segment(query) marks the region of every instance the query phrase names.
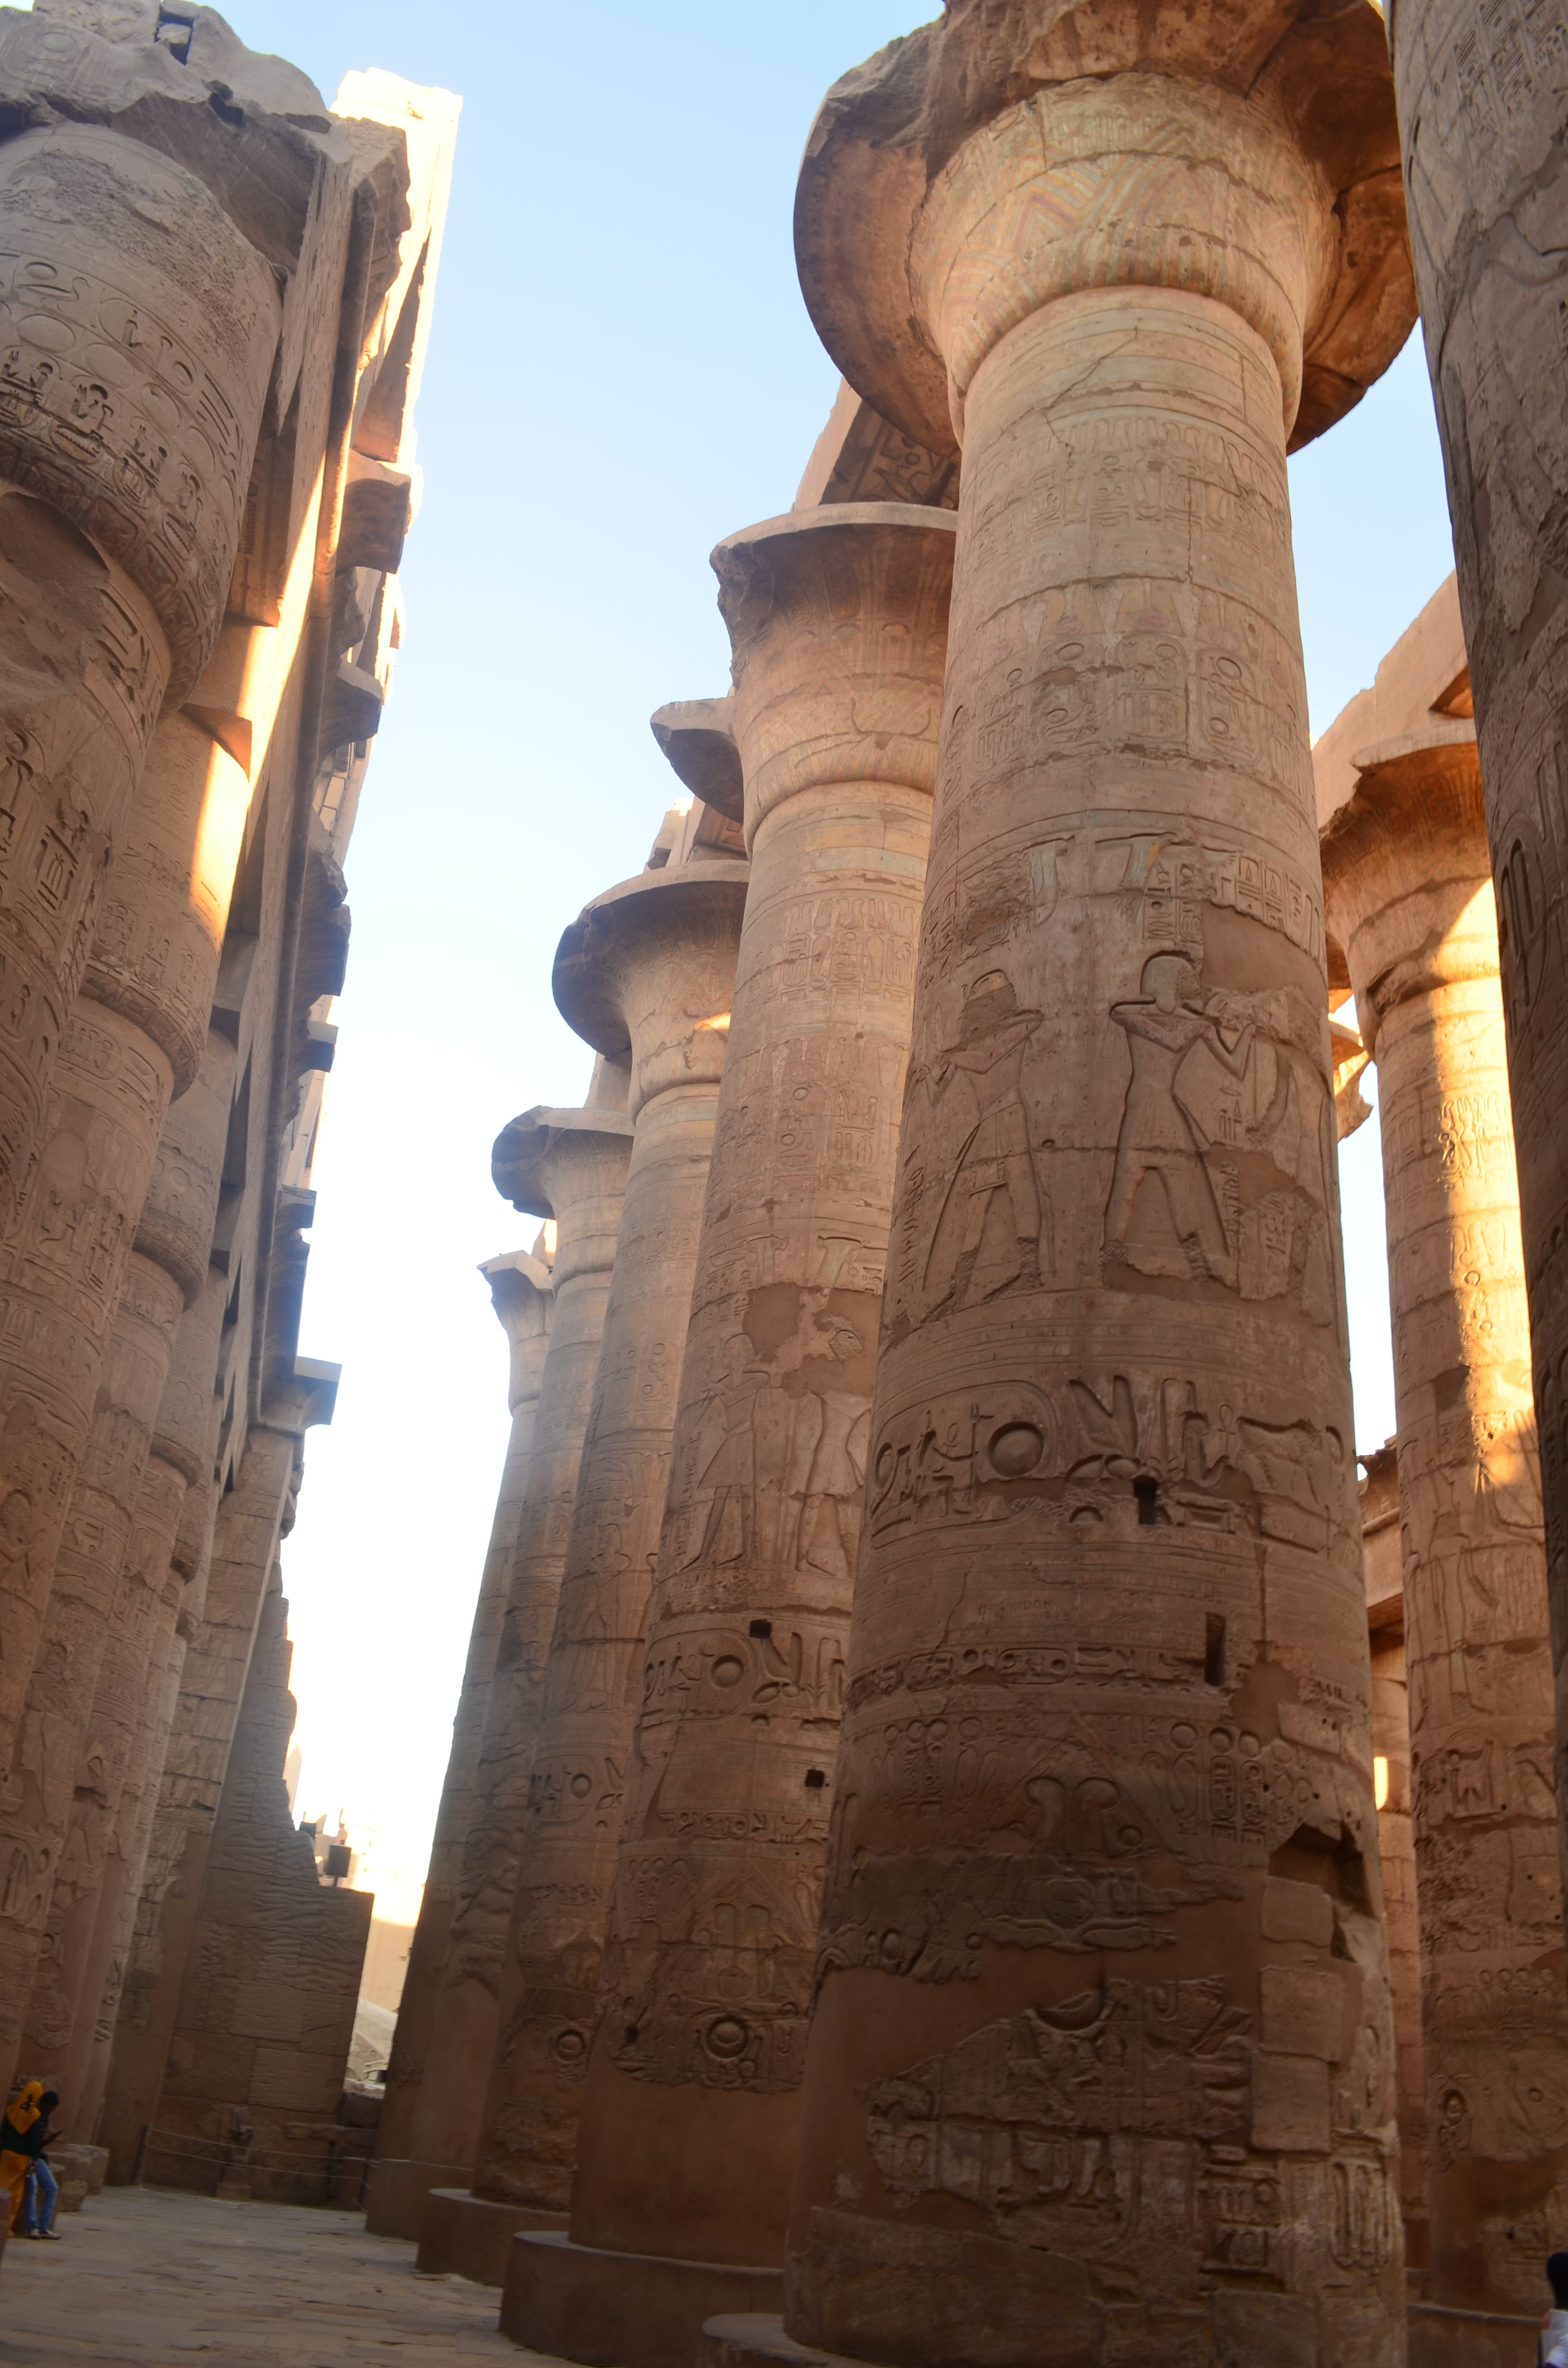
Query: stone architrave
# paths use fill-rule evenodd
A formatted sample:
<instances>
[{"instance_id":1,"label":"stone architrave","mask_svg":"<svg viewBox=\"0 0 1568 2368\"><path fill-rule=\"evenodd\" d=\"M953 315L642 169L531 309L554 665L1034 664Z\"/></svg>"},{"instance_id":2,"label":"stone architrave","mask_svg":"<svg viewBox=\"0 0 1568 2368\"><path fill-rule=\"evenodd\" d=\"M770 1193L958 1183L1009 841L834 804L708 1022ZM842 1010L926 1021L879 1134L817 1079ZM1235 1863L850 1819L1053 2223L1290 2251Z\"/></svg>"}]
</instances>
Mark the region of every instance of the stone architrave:
<instances>
[{"instance_id":1,"label":"stone architrave","mask_svg":"<svg viewBox=\"0 0 1568 2368\"><path fill-rule=\"evenodd\" d=\"M751 873L621 1830L595 2045L583 2103L570 2244L519 2244L502 2315L506 2331L539 2349L631 2363L687 2355L708 2311L776 2303L790 2181L847 1621L930 813L954 537L951 514L912 506L845 504L777 518L726 540L713 556L733 654L733 733L742 758ZM736 2281L710 2265L740 2264L748 2299L730 2301Z\"/></svg>"},{"instance_id":2,"label":"stone architrave","mask_svg":"<svg viewBox=\"0 0 1568 2368\"><path fill-rule=\"evenodd\" d=\"M69 1497L30 1499L16 1480L0 1510L26 1503L0 1582L7 1634L6 1707L21 1695L8 1782L0 1800L0 1853L28 1878L0 1902L0 2057L16 2041L51 1903L126 1543L179 1317L205 1277L228 1109L201 1103L181 1127L209 1134L199 1180L190 1144L165 1167L144 1232L142 1222L171 1098L192 1087L207 1045L207 1025L250 794L247 774L206 732L178 714L160 724L105 897L87 971L55 1068L39 1163L0 1254L0 1293L8 1336L2 1383L25 1440L48 1439L51 1474L72 1485ZM11 1665L31 1659L24 1694Z\"/></svg>"},{"instance_id":3,"label":"stone architrave","mask_svg":"<svg viewBox=\"0 0 1568 2368\"><path fill-rule=\"evenodd\" d=\"M505 1602L440 1989L422 2069L421 2127L430 2166L462 2165L465 2184L476 2157L479 2125L496 2037L501 1980L545 1675L606 1310L631 1145L625 1068L600 1063L587 1106L579 1110L536 1107L512 1121L494 1145L493 1174L498 1190L521 1212L554 1221L558 1232L551 1272L554 1304L527 1484L506 1570Z\"/></svg>"},{"instance_id":4,"label":"stone architrave","mask_svg":"<svg viewBox=\"0 0 1568 2368\"><path fill-rule=\"evenodd\" d=\"M578 2112L592 2039L624 1780L637 1702L652 1566L657 1547L746 893L744 862L707 860L643 873L598 897L562 936L554 964L554 999L571 1026L605 1057L631 1063L631 1157L547 1673L502 1980L498 2032L471 2194L433 2198L424 2226L419 2267L453 2270L503 2285L514 2230L570 2204Z\"/></svg>"},{"instance_id":5,"label":"stone architrave","mask_svg":"<svg viewBox=\"0 0 1568 2368\"><path fill-rule=\"evenodd\" d=\"M454 1724L452 1746L437 1818L430 1861L398 2010L379 2129L376 2166L367 2208L367 2225L372 2233L418 2239L426 2196L432 2187L461 2179L472 2166L433 2161L423 2149L423 2123L429 2100L423 2077L439 1998L512 1558L527 1482L548 1344L552 1301L549 1263L542 1255L517 1250L481 1266L509 1346L508 1401L511 1428Z\"/></svg>"},{"instance_id":6,"label":"stone architrave","mask_svg":"<svg viewBox=\"0 0 1568 2368\"><path fill-rule=\"evenodd\" d=\"M1471 2311L1522 2314L1538 2297L1542 2250L1568 2243L1568 2032L1553 1771L1553 1675L1528 1318L1493 890L1474 729L1434 718L1431 731L1358 756L1359 785L1323 834L1325 922L1346 958L1364 1034L1377 1064L1387 1208L1426 2099L1432 2302Z\"/></svg>"},{"instance_id":7,"label":"stone architrave","mask_svg":"<svg viewBox=\"0 0 1568 2368\"><path fill-rule=\"evenodd\" d=\"M203 1477L206 1423L194 1441L181 1442L165 1411L174 1348L181 1320L206 1284L238 1060L230 1039L210 1030L197 1078L168 1112L127 1267L102 1383L56 1566L46 1634L69 1612L73 1626L103 1631L96 1691L85 1698L72 1687L52 1705L62 1742L75 1716L75 1761L59 1771L74 1782L74 1798L44 1801L44 1830L51 1841L68 1821L24 2031L24 2055L70 2102L68 2126L80 2140L90 2137L82 2086L115 1922L113 1902L99 1897L109 1856L123 1873L129 1845L112 1849L127 1785L135 1777L136 1799L124 1807L133 1823L142 1784L134 1761L157 1688L149 1672L166 1669L186 1578L172 1562L186 1488Z\"/></svg>"},{"instance_id":8,"label":"stone architrave","mask_svg":"<svg viewBox=\"0 0 1568 2368\"><path fill-rule=\"evenodd\" d=\"M1568 1101L1568 959L1560 918L1568 897L1568 410L1562 393L1568 298L1568 250L1560 190L1568 63L1562 12L1471 0L1401 0L1388 10L1404 160L1409 233L1446 473L1495 893L1551 1592L1560 1637L1568 1620L1568 1153L1562 1115ZM1558 1659L1556 1722L1560 1742L1568 1736L1568 1657Z\"/></svg>"},{"instance_id":9,"label":"stone architrave","mask_svg":"<svg viewBox=\"0 0 1568 2368\"><path fill-rule=\"evenodd\" d=\"M788 2331L805 2343L911 2368L958 2358L981 2326L989 2366L1152 2356L1392 2366L1403 2344L1389 1988L1380 1887L1315 819L1289 521L1285 451L1331 424L1397 352L1411 322L1388 57L1371 6L1287 20L1263 6L1039 8L950 9L835 87L806 146L796 245L812 316L856 390L933 450L949 415L964 449L949 666L858 1571L790 2247Z\"/></svg>"}]
</instances>

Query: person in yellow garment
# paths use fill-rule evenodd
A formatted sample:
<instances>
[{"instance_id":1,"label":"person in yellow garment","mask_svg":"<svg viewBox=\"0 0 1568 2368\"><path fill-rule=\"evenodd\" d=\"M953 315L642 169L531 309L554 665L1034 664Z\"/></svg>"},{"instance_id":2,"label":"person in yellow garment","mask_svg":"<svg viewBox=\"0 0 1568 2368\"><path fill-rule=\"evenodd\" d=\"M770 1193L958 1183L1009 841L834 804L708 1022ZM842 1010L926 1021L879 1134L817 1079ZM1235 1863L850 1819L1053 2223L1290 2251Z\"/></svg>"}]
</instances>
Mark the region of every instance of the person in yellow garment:
<instances>
[{"instance_id":1,"label":"person in yellow garment","mask_svg":"<svg viewBox=\"0 0 1568 2368\"><path fill-rule=\"evenodd\" d=\"M22 2205L27 2178L40 2156L47 2133L49 2116L59 2101L57 2094L35 2080L25 2083L0 2120L0 2196L9 2195L7 2226L14 2232Z\"/></svg>"}]
</instances>

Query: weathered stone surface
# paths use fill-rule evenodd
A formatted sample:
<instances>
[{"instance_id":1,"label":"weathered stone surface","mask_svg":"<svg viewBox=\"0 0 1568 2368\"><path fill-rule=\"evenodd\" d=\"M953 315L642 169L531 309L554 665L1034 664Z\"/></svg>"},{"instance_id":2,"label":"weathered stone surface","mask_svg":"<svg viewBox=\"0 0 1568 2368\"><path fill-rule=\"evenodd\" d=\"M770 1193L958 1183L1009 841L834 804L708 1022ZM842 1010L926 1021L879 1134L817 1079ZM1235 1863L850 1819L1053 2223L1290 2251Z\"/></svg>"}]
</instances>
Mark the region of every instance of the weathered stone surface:
<instances>
[{"instance_id":1,"label":"weathered stone surface","mask_svg":"<svg viewBox=\"0 0 1568 2368\"><path fill-rule=\"evenodd\" d=\"M512 1121L495 1144L492 1170L499 1190L523 1212L556 1222L557 1233L551 1276L554 1304L526 1487L506 1569L505 1600L437 2003L422 2066L419 2123L425 2159L472 2165L498 2024L501 1985L545 1678L632 1145L625 1067L600 1063L588 1106L579 1110L535 1108Z\"/></svg>"},{"instance_id":2,"label":"weathered stone surface","mask_svg":"<svg viewBox=\"0 0 1568 2368\"><path fill-rule=\"evenodd\" d=\"M30 2034L53 2049L66 2042L75 1987L57 1952L71 1900L51 1908L125 1553L179 1317L205 1275L233 1083L233 1062L224 1061L210 1094L192 1099L250 798L246 774L207 734L178 714L159 726L103 905L85 981L56 1068L40 1164L0 1254L0 1283L14 1341L3 1383L16 1420L50 1439L52 1474L71 1485L68 1497L32 1506L27 1554L2 1588L9 1653L0 1704L18 1718L9 1782L0 1800L0 1851L32 1869L22 1908L0 1905L0 1995L15 2001L10 2017L0 2011L0 2045L14 2048L39 1946L50 1931L48 2030ZM71 1891L96 1890L100 1852L80 1832ZM163 1167L156 1157L175 1090L185 1099ZM19 1705L15 1670L30 1655L31 1675ZM154 1206L146 1235L140 1230L150 1192Z\"/></svg>"},{"instance_id":3,"label":"weathered stone surface","mask_svg":"<svg viewBox=\"0 0 1568 2368\"><path fill-rule=\"evenodd\" d=\"M1494 899L1473 729L1436 720L1429 729L1358 753L1358 786L1323 835L1325 922L1343 948L1380 1085L1392 1312L1415 1838L1420 1919L1432 2300L1477 2311L1526 2309L1539 2295L1541 2253L1568 2238L1568 2030L1553 1771L1553 1691L1544 1543Z\"/></svg>"},{"instance_id":4,"label":"weathered stone surface","mask_svg":"<svg viewBox=\"0 0 1568 2368\"><path fill-rule=\"evenodd\" d=\"M1366 1473L1360 1491L1372 1684L1374 1781L1394 2032L1396 2102L1400 2139L1400 2187L1407 2278L1417 2291L1431 2263L1427 2201L1427 2131L1423 2054L1420 1941L1412 1810L1411 1749L1403 1613L1402 1537L1394 1441L1360 1457Z\"/></svg>"},{"instance_id":5,"label":"weathered stone surface","mask_svg":"<svg viewBox=\"0 0 1568 2368\"><path fill-rule=\"evenodd\" d=\"M807 303L857 391L927 443L949 404L965 453L949 657L827 1885L791 2228L787 2330L803 2341L882 2362L1115 2362L1145 2350L1153 2314L1173 2355L1393 2362L1403 2341L1389 1988L1378 1885L1366 1616L1359 1565L1315 828L1286 495L1285 447L1326 425L1397 351L1410 319L1386 56L1369 7L1287 28L1263 10L1045 9L956 10L837 85L807 147L797 227ZM1276 1970L1323 1985L1310 2033L1284 2032L1264 2002Z\"/></svg>"},{"instance_id":6,"label":"weathered stone surface","mask_svg":"<svg viewBox=\"0 0 1568 2368\"><path fill-rule=\"evenodd\" d=\"M293 1827L281 1772L295 1707L288 1688L287 1605L274 1586L264 1603L197 1911L202 1945L187 1959L154 2123L148 2136L142 2169L153 2183L282 2202L334 2201L336 2118L373 1901L370 1894L321 1884L310 1837Z\"/></svg>"},{"instance_id":7,"label":"weathered stone surface","mask_svg":"<svg viewBox=\"0 0 1568 2368\"><path fill-rule=\"evenodd\" d=\"M128 1874L163 1689L186 1581L173 1559L186 1487L211 1466L210 1437L182 1452L164 1419L171 1358L182 1316L206 1281L235 1080L235 1051L226 1038L211 1033L198 1077L168 1112L127 1270L106 1370L111 1380L123 1370L129 1386L101 1391L56 1568L50 1622L65 1601L102 1633L96 1685L84 1713L81 1652L57 1715L74 1793L25 2029L24 2054L73 2105L74 2127L93 2126L85 2091L95 2023L119 1917L113 1893ZM75 1695L74 1749L67 1705Z\"/></svg>"},{"instance_id":8,"label":"weathered stone surface","mask_svg":"<svg viewBox=\"0 0 1568 2368\"><path fill-rule=\"evenodd\" d=\"M831 1760L865 1463L864 1445L927 834L953 538L950 514L894 505L845 504L769 521L723 542L714 560L734 655L734 735L743 757L751 874L681 1388L573 2204L573 2253L541 2253L529 2271L542 2326L561 2324L557 2277L577 2292L587 2248L592 2276L630 2281L611 2323L631 2326L647 2254L685 2255L681 2293L704 2316L701 2263L777 2261L786 2214ZM506 2324L525 2334L531 2303L517 2302Z\"/></svg>"},{"instance_id":9,"label":"weathered stone surface","mask_svg":"<svg viewBox=\"0 0 1568 2368\"><path fill-rule=\"evenodd\" d=\"M1561 918L1568 885L1568 793L1562 721L1568 695L1568 428L1562 393L1568 255L1562 232L1566 67L1560 15L1510 6L1492 12L1469 0L1389 9L1404 159L1411 243L1447 478L1495 894L1556 1662L1558 1738L1568 1733L1568 1171L1562 1113L1568 1096L1568 999Z\"/></svg>"},{"instance_id":10,"label":"weathered stone surface","mask_svg":"<svg viewBox=\"0 0 1568 2368\"><path fill-rule=\"evenodd\" d=\"M562 1016L605 1056L630 1063L632 1150L534 1755L502 1988L498 2040L480 2135L474 2196L563 2213L571 2201L580 2098L592 2043L625 1776L638 1701L652 1565L656 1556L746 894L745 864L710 860L648 871L596 900L561 939L553 986Z\"/></svg>"},{"instance_id":11,"label":"weathered stone surface","mask_svg":"<svg viewBox=\"0 0 1568 2368\"><path fill-rule=\"evenodd\" d=\"M425 1888L398 2012L378 2135L377 2167L367 2206L367 2225L376 2233L419 2238L424 2195L437 2186L452 2187L470 2164L445 2165L424 2151L425 2071L437 2016L509 1576L530 1462L553 1303L549 1263L541 1254L517 1251L486 1262L483 1269L509 1347L508 1398L511 1429L471 1638Z\"/></svg>"}]
</instances>

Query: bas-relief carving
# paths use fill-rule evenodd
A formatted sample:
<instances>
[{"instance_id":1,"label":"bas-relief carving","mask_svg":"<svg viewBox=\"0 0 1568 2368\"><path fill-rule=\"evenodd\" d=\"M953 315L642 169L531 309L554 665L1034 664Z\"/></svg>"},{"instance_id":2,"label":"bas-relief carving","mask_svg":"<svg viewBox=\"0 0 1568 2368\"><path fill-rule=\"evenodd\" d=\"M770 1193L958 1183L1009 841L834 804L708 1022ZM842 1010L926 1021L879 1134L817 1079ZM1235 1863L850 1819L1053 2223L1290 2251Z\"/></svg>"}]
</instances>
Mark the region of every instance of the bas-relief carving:
<instances>
[{"instance_id":1,"label":"bas-relief carving","mask_svg":"<svg viewBox=\"0 0 1568 2368\"><path fill-rule=\"evenodd\" d=\"M926 1050L917 1035L908 1087L928 1112L900 1180L888 1314L892 1324L924 1322L1011 1290L1072 1286L1100 1268L1108 1283L1136 1290L1139 1276L1188 1280L1256 1302L1288 1298L1309 1322L1342 1334L1336 1260L1335 1122L1321 999L1302 978L1242 993L1204 976L1230 962L1204 956L1204 911L1260 925L1315 962L1323 942L1320 902L1274 866L1234 850L1173 846L1153 832L1033 840L934 882L923 964L937 1008L956 1007L951 1042ZM1051 981L1051 957L1067 962L1085 927L1126 950L1128 994L1110 1000L1101 1060L1086 1078L1070 1052ZM1089 1152L1104 1213L1097 1241L1086 1222L1084 1153ZM972 1132L956 1133L959 1079ZM1108 1085L1124 1078L1114 1118Z\"/></svg>"},{"instance_id":2,"label":"bas-relief carving","mask_svg":"<svg viewBox=\"0 0 1568 2368\"><path fill-rule=\"evenodd\" d=\"M1398 2222L1384 2146L1387 2080L1364 2059L1346 2082L1330 2072L1343 2053L1344 1986L1335 1974L1279 1974L1292 2006L1308 2006L1307 2023L1271 2032L1267 1971L1264 1975L1263 2054L1254 2016L1235 2004L1217 1976L1152 1985L1117 1978L1062 2002L981 2028L952 2051L869 2084L866 2107L869 2152L895 2210L909 2211L928 2195L949 2195L978 2208L997 2234L1085 2262L1102 2293L1115 2294L1117 2258L1130 2242L1153 2248L1174 2295L1233 2278L1287 2292L1295 2284L1301 2251L1327 2255L1339 2269L1379 2270L1393 2257Z\"/></svg>"}]
</instances>

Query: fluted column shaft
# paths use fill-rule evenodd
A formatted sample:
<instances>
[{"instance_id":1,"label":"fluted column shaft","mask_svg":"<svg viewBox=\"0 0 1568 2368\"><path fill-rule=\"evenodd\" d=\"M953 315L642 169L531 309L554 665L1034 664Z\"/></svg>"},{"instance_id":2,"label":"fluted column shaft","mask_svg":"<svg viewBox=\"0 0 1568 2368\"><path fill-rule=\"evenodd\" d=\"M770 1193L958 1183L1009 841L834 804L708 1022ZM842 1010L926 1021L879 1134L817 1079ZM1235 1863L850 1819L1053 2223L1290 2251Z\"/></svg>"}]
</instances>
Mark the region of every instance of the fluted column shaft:
<instances>
[{"instance_id":1,"label":"fluted column shaft","mask_svg":"<svg viewBox=\"0 0 1568 2368\"><path fill-rule=\"evenodd\" d=\"M1432 2299L1477 2311L1524 2311L1539 2284L1539 2247L1568 2241L1557 2192L1568 2164L1568 2018L1553 1782L1553 1678L1526 1297L1495 926L1478 762L1473 743L1368 752L1357 792L1324 834L1324 860L1327 923L1344 945L1364 1030L1377 1061L1390 1262L1426 2073Z\"/></svg>"},{"instance_id":2,"label":"fluted column shaft","mask_svg":"<svg viewBox=\"0 0 1568 2368\"><path fill-rule=\"evenodd\" d=\"M549 1265L524 1251L494 1259L482 1268L509 1346L508 1401L512 1426L480 1587L426 1877L398 2012L378 2135L378 2160L434 2160L424 2143L425 2067L433 2035L473 1797L473 1791L517 1534L526 1491L548 1347L552 1301ZM370 2225L381 2226L373 2202Z\"/></svg>"},{"instance_id":3,"label":"fluted column shaft","mask_svg":"<svg viewBox=\"0 0 1568 2368\"><path fill-rule=\"evenodd\" d=\"M494 1169L498 1188L526 1212L556 1220L557 1240L551 1272L554 1304L527 1483L506 1577L506 1597L437 2014L423 2068L422 2151L430 2161L472 2165L495 2041L502 1973L549 1651L605 1316L630 1156L631 1127L623 1109L588 1108L581 1110L535 1110L514 1121L496 1143Z\"/></svg>"},{"instance_id":4,"label":"fluted column shaft","mask_svg":"<svg viewBox=\"0 0 1568 2368\"><path fill-rule=\"evenodd\" d=\"M560 2212L570 2203L578 2117L593 2032L625 1773L636 1712L650 1583L665 1497L746 890L745 866L716 861L643 875L597 900L563 937L555 963L555 997L564 1015L604 1054L631 1057L631 1157L550 1658L502 1987L498 2044L481 2128L475 2193Z\"/></svg>"},{"instance_id":5,"label":"fluted column shaft","mask_svg":"<svg viewBox=\"0 0 1568 2368\"><path fill-rule=\"evenodd\" d=\"M1056 25L1017 9L954 11L839 85L808 146L801 204L821 233L817 311L907 337L911 295L964 448L949 657L826 1887L786 2283L788 2331L823 2349L914 2367L956 2357L982 2326L990 2363L1191 2357L1392 2364L1403 2344L1388 1973L1382 1929L1316 832L1284 462L1307 372L1304 333L1333 312L1345 147L1324 158L1307 95L1324 80L1385 172L1392 142L1385 62L1369 9L1303 55L1244 7L1213 17L1105 7ZM899 123L940 123L947 147L916 174ZM880 86L913 75L926 54L930 117ZM1270 63L1232 85L1235 40ZM1017 77L984 79L1016 38Z\"/></svg>"},{"instance_id":6,"label":"fluted column shaft","mask_svg":"<svg viewBox=\"0 0 1568 2368\"><path fill-rule=\"evenodd\" d=\"M732 646L751 871L621 1829L593 2059L584 2102L571 2237L585 2245L748 2264L778 2259L787 2203L826 1823L825 1777L837 1715L922 887L953 545L949 516L894 505L848 505L768 522L722 543L714 557Z\"/></svg>"}]
</instances>

